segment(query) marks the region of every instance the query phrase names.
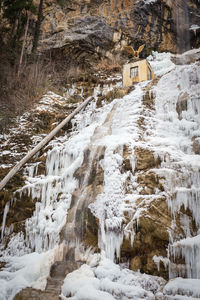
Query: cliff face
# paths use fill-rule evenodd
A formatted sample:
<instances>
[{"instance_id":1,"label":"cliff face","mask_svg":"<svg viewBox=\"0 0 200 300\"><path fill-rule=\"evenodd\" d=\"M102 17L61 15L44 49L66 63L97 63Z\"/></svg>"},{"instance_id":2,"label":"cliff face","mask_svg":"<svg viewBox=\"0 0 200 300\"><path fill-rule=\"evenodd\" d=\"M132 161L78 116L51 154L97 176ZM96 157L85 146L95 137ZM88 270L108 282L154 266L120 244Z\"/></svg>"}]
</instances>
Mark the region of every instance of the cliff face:
<instances>
[{"instance_id":1,"label":"cliff face","mask_svg":"<svg viewBox=\"0 0 200 300\"><path fill-rule=\"evenodd\" d=\"M192 46L196 46L199 42L198 34L199 28L197 32L190 30L191 26L198 25L199 21L198 10L200 5L198 1L192 1L180 0L175 3L171 0L143 1L129 0L110 0L106 1L100 0L96 1L90 0L67 1L65 5L61 6L57 3L60 1L50 0L52 1L46 1L43 12L44 16L40 45L40 50L63 48L66 55L73 54L73 58L85 58L87 61L87 56L92 54L97 58L102 55L113 58L122 51L124 46L128 44L136 48L140 45L145 43L144 55L149 54L152 49L157 50L174 52L178 51L182 52Z\"/></svg>"}]
</instances>

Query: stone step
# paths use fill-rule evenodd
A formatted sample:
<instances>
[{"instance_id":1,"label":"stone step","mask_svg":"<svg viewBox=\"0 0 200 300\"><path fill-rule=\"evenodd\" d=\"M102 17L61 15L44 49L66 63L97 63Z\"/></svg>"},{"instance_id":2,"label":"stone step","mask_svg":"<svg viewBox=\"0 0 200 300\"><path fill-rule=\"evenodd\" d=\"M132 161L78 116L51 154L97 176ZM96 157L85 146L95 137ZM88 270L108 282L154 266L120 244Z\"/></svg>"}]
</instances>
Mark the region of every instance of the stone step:
<instances>
[{"instance_id":1,"label":"stone step","mask_svg":"<svg viewBox=\"0 0 200 300\"><path fill-rule=\"evenodd\" d=\"M58 278L58 279L62 278L66 276L66 272L69 273L67 272L69 268L69 262L65 261L58 261L54 263L51 268L50 274L51 278Z\"/></svg>"},{"instance_id":2,"label":"stone step","mask_svg":"<svg viewBox=\"0 0 200 300\"><path fill-rule=\"evenodd\" d=\"M47 285L45 291L38 290L30 288L27 288L23 290L18 294L15 296L14 300L25 300L29 299L40 300L60 300L60 298L59 296L61 292L61 287L63 283L64 277L60 278L53 278L49 277L47 281Z\"/></svg>"},{"instance_id":3,"label":"stone step","mask_svg":"<svg viewBox=\"0 0 200 300\"><path fill-rule=\"evenodd\" d=\"M31 288L27 288L23 290L15 296L14 300L25 300L29 299L40 300L60 300L59 294L60 296L60 290L43 291L37 290Z\"/></svg>"},{"instance_id":4,"label":"stone step","mask_svg":"<svg viewBox=\"0 0 200 300\"><path fill-rule=\"evenodd\" d=\"M66 261L58 261L53 264L50 271L50 276L47 280L47 283L45 291L42 291L31 288L27 288L23 290L15 296L14 300L25 300L29 299L40 300L60 300L61 288L63 284L63 282L67 274L71 272L80 267L83 263L84 262L77 261L79 262L74 261L73 257L69 257L71 258Z\"/></svg>"}]
</instances>

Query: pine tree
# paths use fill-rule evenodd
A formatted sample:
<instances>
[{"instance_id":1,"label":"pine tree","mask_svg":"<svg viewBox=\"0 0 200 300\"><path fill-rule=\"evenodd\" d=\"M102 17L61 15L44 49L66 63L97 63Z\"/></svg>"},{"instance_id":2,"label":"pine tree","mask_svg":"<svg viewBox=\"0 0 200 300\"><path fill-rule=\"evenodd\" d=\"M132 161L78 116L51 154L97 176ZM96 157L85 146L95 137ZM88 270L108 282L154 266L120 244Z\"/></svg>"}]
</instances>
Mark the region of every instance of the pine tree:
<instances>
[{"instance_id":1,"label":"pine tree","mask_svg":"<svg viewBox=\"0 0 200 300\"><path fill-rule=\"evenodd\" d=\"M34 12L35 8L33 4L33 0L5 0L3 1L4 13L4 17L8 18L10 20L14 20L20 14L24 12L22 11L30 11Z\"/></svg>"},{"instance_id":2,"label":"pine tree","mask_svg":"<svg viewBox=\"0 0 200 300\"><path fill-rule=\"evenodd\" d=\"M10 43L12 48L14 49L19 46L19 42L24 33L24 29L26 25L28 16L29 13L33 13L35 12L35 8L33 4L33 0L5 0L2 2L3 12L3 17L8 19L10 24L12 24L11 32L10 37Z\"/></svg>"}]
</instances>

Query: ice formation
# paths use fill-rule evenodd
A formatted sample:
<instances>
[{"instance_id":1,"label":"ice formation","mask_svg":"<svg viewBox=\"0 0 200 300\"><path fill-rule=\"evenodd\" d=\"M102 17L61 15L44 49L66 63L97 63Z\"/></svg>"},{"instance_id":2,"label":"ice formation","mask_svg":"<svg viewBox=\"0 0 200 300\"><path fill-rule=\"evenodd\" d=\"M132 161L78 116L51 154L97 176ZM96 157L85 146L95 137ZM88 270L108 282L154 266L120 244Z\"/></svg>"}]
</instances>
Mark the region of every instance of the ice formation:
<instances>
[{"instance_id":1,"label":"ice formation","mask_svg":"<svg viewBox=\"0 0 200 300\"><path fill-rule=\"evenodd\" d=\"M199 138L200 132L200 79L198 63L194 63L189 65L179 66L161 78L158 84L155 88L156 98L155 102L156 112L156 126L157 130L155 135L149 136L149 140L160 157L162 157L162 163L159 172L163 174L165 173L166 181L165 191L168 191L167 201L170 208L175 219L177 212L179 215L182 205L186 211L188 208L192 213L193 218L198 229L200 222L199 216L200 182L200 156L194 154L193 149L192 139ZM172 240L169 249L172 255L178 256L182 255L185 259L186 265L187 276L191 278L199 278L198 263L200 259L199 253L200 245L199 243L180 242L176 242L176 238L172 236ZM187 106L178 112L176 111L177 107L184 98L185 94L187 99ZM169 275L172 277L179 275L173 272ZM188 231L185 238L190 237L190 231ZM161 103L160 99L165 99Z\"/></svg>"},{"instance_id":2,"label":"ice formation","mask_svg":"<svg viewBox=\"0 0 200 300\"><path fill-rule=\"evenodd\" d=\"M79 300L85 299L90 300L102 300L100 299L112 300L145 299L154 300L155 296L162 300L163 295L161 291L165 281L161 278L135 272L133 272L125 268L120 268L120 266L115 264L110 260L102 257L99 262L92 266L89 264L82 265L81 268L67 275L62 286L61 299L64 300L68 299Z\"/></svg>"},{"instance_id":3,"label":"ice formation","mask_svg":"<svg viewBox=\"0 0 200 300\"><path fill-rule=\"evenodd\" d=\"M167 258L163 258L162 256L158 256L156 254L153 258L153 260L157 266L159 272L160 268L160 263L161 261L164 265L165 269L166 269L169 263L169 259Z\"/></svg>"},{"instance_id":4,"label":"ice formation","mask_svg":"<svg viewBox=\"0 0 200 300\"><path fill-rule=\"evenodd\" d=\"M196 32L199 28L200 30L200 26L195 24L193 24L190 26L190 29L192 32L193 30L196 36Z\"/></svg>"},{"instance_id":5,"label":"ice formation","mask_svg":"<svg viewBox=\"0 0 200 300\"><path fill-rule=\"evenodd\" d=\"M124 218L123 214L125 201L127 196L124 190L124 184L129 173L122 174L121 167L123 160L123 145L127 145L131 146L132 141L136 140L140 137L138 136L137 121L141 109L142 90L140 86L136 90L129 95L125 97L116 105L110 126L112 130L112 134L103 137L99 142L101 146L105 147L105 152L104 157L101 162L102 169L104 170L104 189L102 194L98 195L96 202L95 202L89 206L95 216L100 220L99 244L100 248L106 251L107 257L113 260L115 259L115 253L118 259L120 256L120 249L123 239L122 226L122 222ZM131 108L135 110L133 114Z\"/></svg>"},{"instance_id":6,"label":"ice formation","mask_svg":"<svg viewBox=\"0 0 200 300\"><path fill-rule=\"evenodd\" d=\"M52 263L52 254L60 242L60 232L65 224L67 215L71 202L72 193L77 189L79 183L74 174L82 164L84 159L84 153L89 147L92 152L83 184L87 185L88 176L94 155L100 149L104 149L104 155L99 162L104 174L104 181L103 190L89 207L94 215L99 219L99 245L102 255L101 259L94 265L84 265L79 269L67 275L62 290L62 299L73 299L122 299L155 299L155 295L161 300L163 296L160 288L163 284L161 279L153 279L146 275L142 275L122 268L113 262L120 257L120 248L124 237L134 242L133 222L139 224L140 218L147 210L152 201L162 198L166 199L174 220L169 230L170 242L167 258L154 256L154 261L159 269L160 262L169 267L171 278L179 276L188 276L194 284L193 297L199 296L196 286L200 275L200 244L199 240L200 232L199 202L200 190L200 155L193 153L193 141L199 141L200 133L200 75L198 63L176 66L171 62L169 53L159 54L155 52L148 58L156 74L162 77L150 92L155 96L155 110L151 110L143 105L143 97L149 82L139 83L133 91L121 99L116 99L109 104L105 104L102 108L96 108L96 99L99 92L104 93L114 87L110 85L105 85L102 90L98 85L94 92L94 99L84 112L79 113L73 121L73 128L70 135L58 138L51 142L46 161L46 175L37 175L37 164L26 169L27 183L19 192L28 194L34 199L42 200L36 203L36 209L32 217L26 220L26 236L21 233L13 235L6 250L2 252L6 266L0 273L0 284L5 285L3 299L12 299L13 295L26 286L35 286L36 282L48 275L49 269L47 262L44 274L36 270L34 274L26 283L23 277L30 276L28 269L29 264L28 257L34 262L37 256L39 266L43 268L42 261L49 258ZM141 196L134 171L137 163L134 153L135 147L151 150L156 158L161 158L161 168L152 170L163 178L164 191L156 190L153 195L143 195L141 203L137 201ZM183 286L183 295L190 281L181 281L177 279L166 286L165 293L173 295L178 293L180 282ZM131 163L132 171L122 171L123 159L123 153L125 145L130 151L129 159ZM9 203L5 208L1 234L3 236L10 233L12 229L6 228L6 216L9 209ZM179 212L182 208L191 210L197 231L193 230L190 217ZM179 217L183 232L182 236L176 236L174 225L177 217ZM175 264L176 260L179 256L184 257L186 264L186 274L184 268ZM143 133L138 125L138 121L142 114L147 128ZM128 191L124 188L128 176L130 180L130 187ZM48 101L44 98L41 104L43 109L48 106ZM75 86L66 93L66 97L74 93ZM128 213L129 223L125 223L124 212ZM13 272L18 261L19 261L17 272ZM96 298L88 296L92 291Z\"/></svg>"},{"instance_id":7,"label":"ice formation","mask_svg":"<svg viewBox=\"0 0 200 300\"><path fill-rule=\"evenodd\" d=\"M143 0L146 4L150 4L156 2L158 0Z\"/></svg>"},{"instance_id":8,"label":"ice formation","mask_svg":"<svg viewBox=\"0 0 200 300\"><path fill-rule=\"evenodd\" d=\"M0 295L0 299L13 299L13 297L18 291L27 286L35 287L35 281L41 279L41 273L37 274L33 280L24 281L23 277L26 271L29 277L29 262L28 257L30 257L30 269L32 258L34 253L38 254L38 259L42 257L41 262L46 256L47 260L49 255L58 246L60 239L60 232L66 221L67 212L70 206L72 193L78 185L78 181L73 176L74 172L80 167L83 161L85 148L87 149L96 128L102 124L113 107L114 102L106 106L104 110L96 110L96 96L99 91L99 86L94 92L94 100L90 103L85 111L76 116L73 121L74 125L69 141L65 136L52 141L49 145L53 148L48 151L46 163L46 176L36 174L37 165L26 168L25 174L27 174L26 185L16 192L21 194L26 193L34 199L42 200L36 203L35 211L32 217L26 220L25 229L27 234L20 233L12 235L5 251L2 252L4 262L6 262L6 267L5 271L0 272L0 279L1 285L4 285L4 294ZM5 235L10 235L12 232L12 228L6 228L6 217L11 203L8 203L4 211L3 223L1 228L2 242ZM19 264L19 271L14 273L15 256L17 261L18 255L27 265L25 269L23 263ZM43 106L42 109L47 109L49 102L54 95L44 97L41 102ZM104 92L113 88L110 85L103 86ZM46 277L49 275L48 270ZM7 280L8 284L4 284Z\"/></svg>"}]
</instances>

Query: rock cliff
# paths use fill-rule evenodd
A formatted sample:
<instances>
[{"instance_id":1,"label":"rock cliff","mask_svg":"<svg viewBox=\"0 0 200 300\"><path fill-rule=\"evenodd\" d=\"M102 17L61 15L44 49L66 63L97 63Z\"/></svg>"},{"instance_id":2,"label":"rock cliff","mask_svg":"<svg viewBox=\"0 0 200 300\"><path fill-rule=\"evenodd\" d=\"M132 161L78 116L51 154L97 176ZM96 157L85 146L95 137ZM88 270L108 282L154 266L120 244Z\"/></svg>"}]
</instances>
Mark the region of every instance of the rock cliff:
<instances>
[{"instance_id":1,"label":"rock cliff","mask_svg":"<svg viewBox=\"0 0 200 300\"><path fill-rule=\"evenodd\" d=\"M192 1L180 0L175 2L170 0L144 1L129 0L123 1L124 0L94 1L90 0L72 1L52 1L46 1L43 13L44 15L40 44L40 50L52 50L61 49L66 59L70 57L74 60L78 60L87 63L92 59L97 59L102 56L118 60L125 45L131 45L136 48L145 43L144 56L148 54L153 50L176 52L182 52L192 47L196 47L199 43L199 18L198 11L200 7L199 1Z\"/></svg>"}]
</instances>

